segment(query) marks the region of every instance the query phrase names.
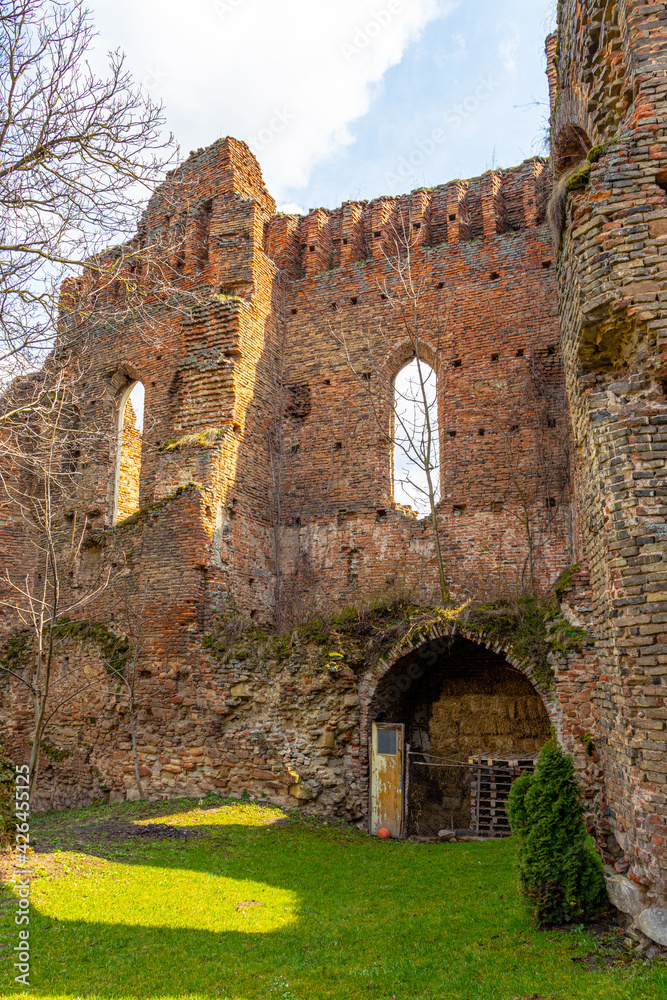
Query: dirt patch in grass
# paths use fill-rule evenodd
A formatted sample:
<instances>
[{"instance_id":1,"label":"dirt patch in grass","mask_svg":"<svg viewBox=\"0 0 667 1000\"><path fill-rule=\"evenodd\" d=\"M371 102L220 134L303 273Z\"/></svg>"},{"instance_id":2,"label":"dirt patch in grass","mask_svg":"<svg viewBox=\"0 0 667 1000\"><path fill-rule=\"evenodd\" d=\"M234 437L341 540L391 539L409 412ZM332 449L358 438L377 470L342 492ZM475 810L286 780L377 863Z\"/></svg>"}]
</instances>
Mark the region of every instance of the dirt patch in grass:
<instances>
[{"instance_id":1,"label":"dirt patch in grass","mask_svg":"<svg viewBox=\"0 0 667 1000\"><path fill-rule=\"evenodd\" d=\"M188 829L175 826L165 823L131 823L119 821L109 821L100 823L84 825L76 829L74 839L124 839L140 837L144 838L163 839L167 838L184 839L201 836L200 832L195 829Z\"/></svg>"},{"instance_id":2,"label":"dirt patch in grass","mask_svg":"<svg viewBox=\"0 0 667 1000\"><path fill-rule=\"evenodd\" d=\"M571 959L585 968L596 969L618 967L625 967L660 957L664 961L667 956L667 950L643 935L629 930L620 925L614 913L610 913L606 919L586 926L585 931L594 944L592 950ZM580 929L570 930L575 936L580 933Z\"/></svg>"}]
</instances>

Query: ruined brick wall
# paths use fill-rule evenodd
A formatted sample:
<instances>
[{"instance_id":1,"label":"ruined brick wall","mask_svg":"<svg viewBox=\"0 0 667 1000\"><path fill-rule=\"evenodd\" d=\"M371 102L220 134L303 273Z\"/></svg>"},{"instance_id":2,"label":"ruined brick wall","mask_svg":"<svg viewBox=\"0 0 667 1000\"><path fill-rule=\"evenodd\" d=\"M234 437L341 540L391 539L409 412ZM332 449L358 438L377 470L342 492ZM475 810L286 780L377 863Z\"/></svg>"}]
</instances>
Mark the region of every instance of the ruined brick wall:
<instances>
[{"instance_id":1,"label":"ruined brick wall","mask_svg":"<svg viewBox=\"0 0 667 1000\"><path fill-rule=\"evenodd\" d=\"M62 511L63 528L74 515L88 518L87 534L70 581L80 592L93 587L106 567L117 573L124 599L143 609L143 678L153 694L140 716L141 764L151 796L214 786L285 793L356 819L368 805L368 708L381 673L368 667L361 676L324 670L320 653L296 653L292 664L266 664L258 647L220 674L201 645L218 612L238 611L260 623L273 623L277 604L284 620L302 619L402 583L426 597L437 582L431 528L393 500L389 402L380 391L411 357L391 255L393 234L399 226L409 235L414 281L424 287L417 306L424 352L437 371L442 495L437 514L449 581L457 590L487 595L526 586L529 549L524 518L529 519L536 584L545 591L574 557L566 407L558 330L554 254L544 217L550 176L541 159L469 181L300 217L276 215L255 161L243 144L228 139L193 154L153 197L142 221L140 238L148 242L175 228L184 237L171 267L170 308L156 296L154 321L108 329L102 322L91 332L87 357L93 387L82 418L88 435L80 464L77 507ZM54 738L70 753L85 746L90 777L80 777L76 802L100 789L118 796L134 788L122 704L94 701L79 710L77 727L63 726ZM113 523L119 453L119 407L136 380L145 386L138 510L123 521L123 498ZM574 749L581 726L566 694L553 718ZM61 804L75 793L59 785L60 764L51 760L44 801ZM11 746L20 754L27 738L14 691ZM113 595L98 601L97 616L112 615ZM304 765L298 778L290 778L288 763ZM330 731L340 735L339 750L328 745ZM321 771L330 755L339 771ZM250 754L257 731L263 752ZM237 693L250 682L253 698Z\"/></svg>"},{"instance_id":2,"label":"ruined brick wall","mask_svg":"<svg viewBox=\"0 0 667 1000\"><path fill-rule=\"evenodd\" d=\"M213 634L206 637L177 606L169 606L154 574L135 697L139 772L145 794L152 799L219 791L238 796L244 793L291 808L296 804L308 812L362 822L368 815L368 741L370 722L377 717L400 721L402 708L391 701L406 698L409 724L411 694L417 696L411 738L429 713L433 715L434 752L451 746L441 728L443 712L465 729L463 749L489 750L489 740L516 753L542 744L552 722L581 762L582 746L575 743L577 730L561 711L556 691L577 660L575 652L557 662L557 688L551 688L498 646L492 652L471 641L444 637L437 631L388 648L383 657L368 657L364 635L339 637L318 632L317 625L299 629L287 636L269 637L258 630L233 638ZM131 747L129 702L125 690L109 675L102 649L92 634L66 639L59 645L55 677L75 660L90 685L49 728L36 808L53 808L138 798ZM29 747L25 695L16 681L2 688L7 750L14 759L23 759ZM176 560L187 558L187 550L176 551L171 532L155 522L133 529L137 546L146 545L152 562L164 546L173 562L166 577L173 576ZM191 490L173 502L172 517L184 516L197 499ZM463 680L468 671L476 678L495 670L492 686L476 683L473 698ZM576 697L586 690L569 676L570 693ZM184 566L185 588L192 590L191 567ZM484 733L484 747L471 737L474 732ZM490 718L488 699L500 710ZM458 680L457 709L451 699ZM591 801L591 823L595 818L595 804ZM507 726L518 713L518 725Z\"/></svg>"},{"instance_id":3,"label":"ruined brick wall","mask_svg":"<svg viewBox=\"0 0 667 1000\"><path fill-rule=\"evenodd\" d=\"M284 348L285 418L281 425L281 545L284 585L302 601L312 599L315 580L324 600L352 599L403 578L412 586L432 589L435 575L433 547L428 525L405 514L393 498L390 407L385 388L412 356L410 337L403 324L400 282L392 262L396 232L406 232L412 244L412 278L422 289L416 308L424 357L437 369L441 467L440 529L450 581L455 585L489 583L497 588L525 584L527 543L520 506L522 492L530 509L539 586L548 587L572 558L567 457L567 419L559 346L552 246L543 218L549 179L543 160L529 160L520 167L394 199L349 203L332 212L317 210L304 217L278 217L269 224L266 248L290 279L284 290ZM511 441L513 470L508 468L506 441ZM510 481L515 470L520 490Z\"/></svg>"},{"instance_id":4,"label":"ruined brick wall","mask_svg":"<svg viewBox=\"0 0 667 1000\"><path fill-rule=\"evenodd\" d=\"M667 890L666 724L665 689L667 601L665 450L667 446L667 408L665 394L665 244L667 240L667 163L665 127L667 8L663 3L621 0L617 3L562 3L557 44L551 39L552 140L557 176L573 166L577 175L563 194L566 212L558 263L561 333L573 429L578 501L586 553L590 564L600 677L594 693L608 818L624 856L619 866L659 895Z\"/></svg>"},{"instance_id":5,"label":"ruined brick wall","mask_svg":"<svg viewBox=\"0 0 667 1000\"><path fill-rule=\"evenodd\" d=\"M92 387L81 410L88 437L81 452L77 502L61 512L63 529L77 515L89 526L69 583L83 593L111 566L124 600L142 609L141 705L138 711L140 772L148 795L157 797L225 788L359 821L368 811L368 736L384 677L409 678L406 648L379 662L359 646L331 659L331 649L292 630L281 640L262 638L261 627L293 624L395 585L429 598L438 583L429 521L414 517L393 498L390 406L383 390L411 358L411 340L403 325L392 234L406 233L419 297L416 313L425 358L437 372L441 482L437 516L448 580L457 596L491 597L528 587L531 554L537 590L547 591L573 561L584 563L565 608L572 621L588 629L592 611L584 556L594 560L599 609L600 565L586 504L599 500L589 477L600 472L591 429L573 388L578 477L569 462L571 437L559 320L555 250L545 216L552 171L543 159L402 196L315 210L304 217L278 214L246 145L229 138L195 153L153 195L136 239L148 246L176 233L167 295L146 282L146 320L92 328L86 356ZM94 641L79 641L58 656L78 656L99 679L70 718L53 726L54 755L46 762L41 804L61 805L136 794L129 749L127 703L104 683L104 665ZM542 685L527 663L512 663L535 693L586 780L589 825L601 830L600 761L587 758L581 738L593 725L590 703L600 678L587 648L557 662L553 686ZM114 524L121 402L136 380L146 387L137 512ZM1 694L13 754L23 756L29 733L21 693L10 684ZM221 654L213 641L215 617L239 612L259 630ZM574 292L561 262L561 308L565 317L568 378L576 380ZM606 771L608 803L629 793L613 766ZM22 543L6 516L0 528L19 565ZM93 608L114 628L112 593ZM424 636L417 645L433 670L439 659ZM542 738L522 724L509 733L513 740ZM100 275L100 297L124 293ZM484 710L468 693L472 718Z\"/></svg>"},{"instance_id":6,"label":"ruined brick wall","mask_svg":"<svg viewBox=\"0 0 667 1000\"><path fill-rule=\"evenodd\" d=\"M208 490L213 528L205 572L211 610L228 604L265 622L313 611L403 582L427 596L437 581L432 533L427 522L410 516L393 498L390 402L383 392L413 353L401 319L401 290L392 259L394 233L404 230L411 245L413 280L422 287L417 309L423 352L437 370L441 468L439 525L449 581L456 588L516 589L529 585L528 519L536 585L544 591L574 559L566 407L558 331L553 251L544 217L550 177L545 161L535 158L518 167L394 199L348 204L333 212L318 210L305 217L276 215L255 161L243 144L228 139L193 155L151 200L140 228L146 242L176 228L184 241L171 269L173 283L182 289L186 307L156 305L157 331L131 326L96 333L88 353L99 392L85 419L99 431L97 454L82 470L80 498L93 530L111 526L118 448L117 409L128 384L141 379L146 389L139 504L144 509L193 480Z\"/></svg>"}]
</instances>

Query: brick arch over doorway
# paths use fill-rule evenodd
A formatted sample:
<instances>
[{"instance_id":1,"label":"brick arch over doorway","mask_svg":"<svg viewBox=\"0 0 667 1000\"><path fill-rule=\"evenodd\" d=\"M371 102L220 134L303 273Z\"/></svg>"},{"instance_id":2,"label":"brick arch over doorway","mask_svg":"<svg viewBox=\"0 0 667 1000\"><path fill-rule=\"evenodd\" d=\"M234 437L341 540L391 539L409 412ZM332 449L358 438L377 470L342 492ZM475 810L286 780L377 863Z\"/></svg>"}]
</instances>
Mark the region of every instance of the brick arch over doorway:
<instances>
[{"instance_id":1,"label":"brick arch over doorway","mask_svg":"<svg viewBox=\"0 0 667 1000\"><path fill-rule=\"evenodd\" d=\"M559 736L562 732L562 716L557 695L536 677L533 665L517 659L499 646L486 645L460 631L447 635L435 634L422 636L420 641L407 643L378 665L362 682L359 689L361 704L361 738L360 755L370 771L370 736L373 722L405 726L405 741L415 753L425 753L427 759L468 761L469 757L481 754L498 758L533 757L548 739L552 726ZM465 827L470 823L469 775L451 770L441 776L448 787L442 800L450 803L454 826Z\"/></svg>"}]
</instances>

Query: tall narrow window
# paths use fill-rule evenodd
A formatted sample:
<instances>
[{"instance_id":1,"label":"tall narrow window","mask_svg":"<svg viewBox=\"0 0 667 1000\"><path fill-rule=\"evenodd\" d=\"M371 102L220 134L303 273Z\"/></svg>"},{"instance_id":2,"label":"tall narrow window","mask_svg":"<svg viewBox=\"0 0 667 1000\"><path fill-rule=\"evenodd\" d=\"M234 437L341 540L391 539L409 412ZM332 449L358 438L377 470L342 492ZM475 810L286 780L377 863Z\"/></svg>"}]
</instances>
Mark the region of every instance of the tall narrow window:
<instances>
[{"instance_id":1,"label":"tall narrow window","mask_svg":"<svg viewBox=\"0 0 667 1000\"><path fill-rule=\"evenodd\" d=\"M440 470L436 374L434 370L422 360L416 358L399 372L395 380L393 413L394 419L394 501L411 506L421 516L429 514L432 506L440 500Z\"/></svg>"},{"instance_id":2,"label":"tall narrow window","mask_svg":"<svg viewBox=\"0 0 667 1000\"><path fill-rule=\"evenodd\" d=\"M115 512L115 522L121 522L139 510L139 497L144 406L144 385L137 381L121 398L119 417L119 448Z\"/></svg>"}]
</instances>

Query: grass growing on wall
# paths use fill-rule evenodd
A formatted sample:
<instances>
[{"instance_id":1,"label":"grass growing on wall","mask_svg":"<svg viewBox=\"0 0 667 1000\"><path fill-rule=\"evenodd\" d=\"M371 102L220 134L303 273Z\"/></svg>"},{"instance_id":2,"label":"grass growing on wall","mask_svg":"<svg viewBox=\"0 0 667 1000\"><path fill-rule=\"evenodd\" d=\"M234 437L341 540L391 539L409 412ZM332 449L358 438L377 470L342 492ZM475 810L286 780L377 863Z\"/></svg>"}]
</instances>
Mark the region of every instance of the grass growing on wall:
<instances>
[{"instance_id":1,"label":"grass growing on wall","mask_svg":"<svg viewBox=\"0 0 667 1000\"><path fill-rule=\"evenodd\" d=\"M380 596L321 616L277 635L262 631L251 621L235 614L221 616L216 630L204 638L203 647L221 663L234 659L245 660L259 653L279 661L287 659L300 648L309 645L332 651L356 669L374 664L380 657L391 656L393 647L409 645L415 647L429 640L434 633L464 634L481 643L498 644L517 660L530 662L536 679L546 688L552 685L554 673L551 661L553 657L581 649L593 641L587 630L571 624L563 615L558 596L505 596L482 602L473 600L447 607L420 603L401 593Z\"/></svg>"},{"instance_id":2,"label":"grass growing on wall","mask_svg":"<svg viewBox=\"0 0 667 1000\"><path fill-rule=\"evenodd\" d=\"M230 1000L281 997L285 1000L415 1000L427 997L451 1000L513 1000L524 997L558 1000L637 1000L667 995L667 965L630 958L617 928L597 937L582 930L541 932L532 927L517 891L512 841L426 845L379 840L339 824L288 818L273 808L211 800L126 804L34 816L33 832L38 847L32 891L31 949L33 953L30 998L226 998ZM10 952L15 936L13 895L5 883L0 898L0 996L14 995ZM182 835L153 839L128 835L127 830L157 823Z\"/></svg>"}]
</instances>

